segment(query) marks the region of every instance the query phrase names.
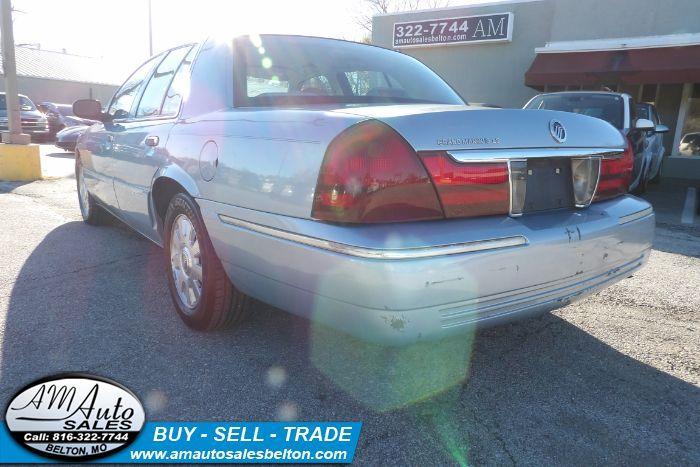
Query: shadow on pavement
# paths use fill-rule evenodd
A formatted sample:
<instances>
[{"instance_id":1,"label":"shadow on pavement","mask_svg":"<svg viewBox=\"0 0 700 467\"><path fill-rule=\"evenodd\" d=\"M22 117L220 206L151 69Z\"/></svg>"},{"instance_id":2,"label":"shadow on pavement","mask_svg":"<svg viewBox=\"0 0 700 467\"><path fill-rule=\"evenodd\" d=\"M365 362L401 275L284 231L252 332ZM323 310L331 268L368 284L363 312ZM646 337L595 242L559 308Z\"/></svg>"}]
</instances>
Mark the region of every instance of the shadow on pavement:
<instances>
[{"instance_id":1,"label":"shadow on pavement","mask_svg":"<svg viewBox=\"0 0 700 467\"><path fill-rule=\"evenodd\" d=\"M54 153L45 154L44 157L61 158L74 159L75 157L75 153L73 152L58 152Z\"/></svg>"},{"instance_id":2,"label":"shadow on pavement","mask_svg":"<svg viewBox=\"0 0 700 467\"><path fill-rule=\"evenodd\" d=\"M363 343L260 304L250 320L237 329L207 334L191 331L178 319L170 303L160 249L120 229L69 222L50 231L26 260L10 293L0 360L0 398L5 404L17 389L35 379L62 371L82 371L111 377L135 391L144 403L149 420L357 420L365 422L355 458L359 463L398 465L550 463L565 464L695 464L700 458L700 389L623 354L566 321L552 315L477 333L473 336L400 349L387 349Z\"/></svg>"}]
</instances>

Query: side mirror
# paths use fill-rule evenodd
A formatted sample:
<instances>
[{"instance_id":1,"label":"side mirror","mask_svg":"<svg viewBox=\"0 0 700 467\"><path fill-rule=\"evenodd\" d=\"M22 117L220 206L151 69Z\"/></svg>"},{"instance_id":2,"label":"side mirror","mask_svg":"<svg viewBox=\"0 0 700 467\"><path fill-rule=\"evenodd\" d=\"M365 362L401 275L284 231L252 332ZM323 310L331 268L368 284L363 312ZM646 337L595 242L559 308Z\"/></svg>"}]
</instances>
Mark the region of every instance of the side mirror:
<instances>
[{"instance_id":1,"label":"side mirror","mask_svg":"<svg viewBox=\"0 0 700 467\"><path fill-rule=\"evenodd\" d=\"M669 127L665 126L667 125L660 124L656 126L655 131L655 132L660 133L665 133L670 131Z\"/></svg>"},{"instance_id":2,"label":"side mirror","mask_svg":"<svg viewBox=\"0 0 700 467\"><path fill-rule=\"evenodd\" d=\"M109 120L109 115L102 113L102 105L98 100L90 99L81 99L73 102L73 113L78 117L86 119L102 121Z\"/></svg>"},{"instance_id":3,"label":"side mirror","mask_svg":"<svg viewBox=\"0 0 700 467\"><path fill-rule=\"evenodd\" d=\"M642 118L640 118L636 120L635 125L635 129L643 131L654 131L656 127L655 127L654 123L650 120Z\"/></svg>"}]
</instances>

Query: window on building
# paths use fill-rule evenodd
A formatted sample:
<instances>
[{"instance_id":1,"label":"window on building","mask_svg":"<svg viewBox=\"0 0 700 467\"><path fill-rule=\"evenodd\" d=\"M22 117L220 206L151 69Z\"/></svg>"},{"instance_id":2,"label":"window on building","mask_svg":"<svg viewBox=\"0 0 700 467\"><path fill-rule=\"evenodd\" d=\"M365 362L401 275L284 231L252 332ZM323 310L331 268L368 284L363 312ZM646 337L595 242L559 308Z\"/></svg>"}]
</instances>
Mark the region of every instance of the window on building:
<instances>
[{"instance_id":1,"label":"window on building","mask_svg":"<svg viewBox=\"0 0 700 467\"><path fill-rule=\"evenodd\" d=\"M170 51L162 62L158 66L149 81L143 93L136 112L136 117L141 118L160 115L161 107L167 91L180 64L191 47L187 46Z\"/></svg>"},{"instance_id":2,"label":"window on building","mask_svg":"<svg viewBox=\"0 0 700 467\"><path fill-rule=\"evenodd\" d=\"M681 135L680 143L678 148L680 155L687 156L700 156L700 83L695 83L688 104L688 108Z\"/></svg>"},{"instance_id":3,"label":"window on building","mask_svg":"<svg viewBox=\"0 0 700 467\"><path fill-rule=\"evenodd\" d=\"M128 118L133 115L131 110L134 106L134 101L138 96L145 81L150 74L152 70L162 58L162 54L149 60L136 70L119 89L115 94L107 111L113 118L118 119Z\"/></svg>"},{"instance_id":4,"label":"window on building","mask_svg":"<svg viewBox=\"0 0 700 467\"><path fill-rule=\"evenodd\" d=\"M641 102L648 103L655 103L656 99L657 89L657 84L646 84L642 86L641 97Z\"/></svg>"}]
</instances>

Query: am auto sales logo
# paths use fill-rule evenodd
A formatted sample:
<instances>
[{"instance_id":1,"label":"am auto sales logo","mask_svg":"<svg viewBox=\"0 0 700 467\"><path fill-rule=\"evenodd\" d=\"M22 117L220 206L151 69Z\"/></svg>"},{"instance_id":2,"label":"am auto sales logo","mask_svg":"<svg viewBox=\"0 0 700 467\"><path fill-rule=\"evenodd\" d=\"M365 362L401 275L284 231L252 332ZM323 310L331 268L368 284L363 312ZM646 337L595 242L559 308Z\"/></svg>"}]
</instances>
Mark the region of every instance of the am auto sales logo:
<instances>
[{"instance_id":1,"label":"am auto sales logo","mask_svg":"<svg viewBox=\"0 0 700 467\"><path fill-rule=\"evenodd\" d=\"M95 459L109 455L133 442L143 426L145 419L144 409L137 397L127 388L106 378L83 374L63 374L35 381L19 391L9 403L6 413L6 423L11 434L18 443L42 455L57 459L75 461Z\"/></svg>"}]
</instances>

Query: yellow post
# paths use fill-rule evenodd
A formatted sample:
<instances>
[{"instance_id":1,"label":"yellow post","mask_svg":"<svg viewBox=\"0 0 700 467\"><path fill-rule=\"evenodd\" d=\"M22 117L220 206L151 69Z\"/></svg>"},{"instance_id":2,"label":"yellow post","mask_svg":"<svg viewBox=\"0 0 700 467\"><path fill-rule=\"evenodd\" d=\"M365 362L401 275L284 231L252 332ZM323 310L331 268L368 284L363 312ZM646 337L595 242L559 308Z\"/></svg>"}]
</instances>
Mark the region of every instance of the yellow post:
<instances>
[{"instance_id":1,"label":"yellow post","mask_svg":"<svg viewBox=\"0 0 700 467\"><path fill-rule=\"evenodd\" d=\"M5 181L30 181L37 180L42 178L39 146L35 144L24 145L12 144L0 144L0 180Z\"/></svg>"}]
</instances>

